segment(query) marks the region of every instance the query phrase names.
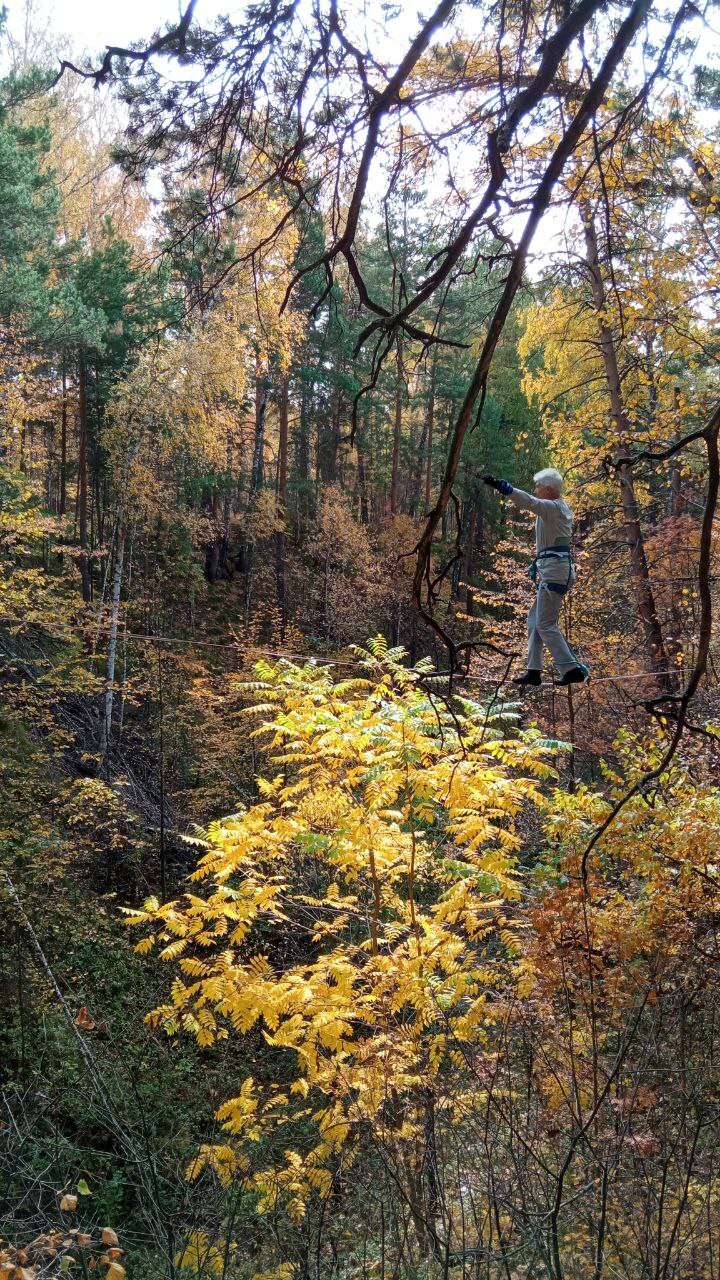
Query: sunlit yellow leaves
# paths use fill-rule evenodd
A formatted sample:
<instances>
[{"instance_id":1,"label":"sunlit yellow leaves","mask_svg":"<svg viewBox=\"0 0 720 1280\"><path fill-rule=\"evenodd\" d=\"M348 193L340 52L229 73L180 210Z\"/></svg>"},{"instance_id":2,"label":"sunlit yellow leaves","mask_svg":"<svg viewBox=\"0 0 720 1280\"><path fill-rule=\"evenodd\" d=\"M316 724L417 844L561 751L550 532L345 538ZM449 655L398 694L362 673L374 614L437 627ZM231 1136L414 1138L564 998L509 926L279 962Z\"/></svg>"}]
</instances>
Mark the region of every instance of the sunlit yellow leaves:
<instances>
[{"instance_id":1,"label":"sunlit yellow leaves","mask_svg":"<svg viewBox=\"0 0 720 1280\"><path fill-rule=\"evenodd\" d=\"M71 642L78 629L72 625L74 605L73 593L75 570L67 561L59 573L48 574L38 563L45 547L53 546L63 533L62 521L47 514L42 484L0 459L0 575L0 613L7 628L18 634L31 627L55 639ZM0 445L12 437L5 422L0 427ZM2 417L3 370L0 356L0 421ZM47 661L39 663L38 674L42 677L47 665ZM27 412L33 413L33 402L30 398L25 407ZM25 460L25 472L34 470ZM76 683L79 677L75 672L71 683Z\"/></svg>"},{"instance_id":2,"label":"sunlit yellow leaves","mask_svg":"<svg viewBox=\"0 0 720 1280\"><path fill-rule=\"evenodd\" d=\"M205 1169L210 1169L215 1173L223 1186L229 1186L235 1178L247 1168L247 1161L231 1147L221 1144L202 1144L197 1153L186 1169L186 1176L189 1181L195 1181Z\"/></svg>"},{"instance_id":3,"label":"sunlit yellow leaves","mask_svg":"<svg viewBox=\"0 0 720 1280\"><path fill-rule=\"evenodd\" d=\"M292 1280L299 1268L298 1264L287 1262L279 1265L269 1270L254 1273L250 1280Z\"/></svg>"},{"instance_id":4,"label":"sunlit yellow leaves","mask_svg":"<svg viewBox=\"0 0 720 1280\"><path fill-rule=\"evenodd\" d=\"M103 445L122 489L127 510L141 526L155 521L160 513L177 518L177 482L190 471L202 475L214 474L225 478L234 472L252 437L256 409L248 392L261 383L271 367L285 369L301 335L297 314L290 308L279 311L292 272L297 233L289 220L277 239L250 261L242 257L244 229L252 225L253 238L283 221L283 210L276 200L260 191L244 205L244 222L235 224L231 252L237 260L194 323L146 347L123 379L116 385L103 430ZM274 495L263 492L244 517L243 535L250 542L278 523ZM193 510L183 495L185 531L197 546L216 533L215 515ZM268 435L274 407L267 411Z\"/></svg>"},{"instance_id":5,"label":"sunlit yellow leaves","mask_svg":"<svg viewBox=\"0 0 720 1280\"><path fill-rule=\"evenodd\" d=\"M211 1241L207 1234L203 1231L198 1230L191 1233L186 1240L183 1249L175 1256L175 1265L182 1268L187 1268L197 1276L208 1274L222 1274L225 1263L225 1252L222 1246Z\"/></svg>"},{"instance_id":6,"label":"sunlit yellow leaves","mask_svg":"<svg viewBox=\"0 0 720 1280\"><path fill-rule=\"evenodd\" d=\"M297 1076L288 1091L260 1089L249 1077L217 1114L234 1145L203 1146L187 1172L192 1179L209 1167L222 1181L245 1169L243 1150L301 1114L304 1100L314 1088L326 1102L313 1116L317 1144L304 1156L287 1151L285 1168L252 1175L262 1211L282 1201L294 1221L304 1214L309 1193L328 1189L330 1155L349 1144L357 1124L381 1125L388 1088L406 1100L407 1112L397 1134L412 1134L415 1092L443 1068L449 1035L466 1044L483 1036L493 1014L483 995L517 951L517 937L504 905L518 896L514 817L539 798L532 774L547 771L542 749L528 737L503 738L484 712L467 702L464 715L450 716L422 688L428 672L410 673L381 640L358 656L368 669L366 678L335 685L328 669L262 663L247 693L257 709L256 737L267 745L269 762L258 803L209 828L208 846L193 877L206 892L134 913L132 923L154 927L165 959L178 963L183 976L172 983L171 1000L151 1017L173 1034L180 1026L206 1045L217 1036L259 1027L268 1047L293 1056ZM316 957L279 967L260 945L263 929L282 924L292 938L311 940ZM305 891L304 879L311 868L313 893Z\"/></svg>"}]
</instances>

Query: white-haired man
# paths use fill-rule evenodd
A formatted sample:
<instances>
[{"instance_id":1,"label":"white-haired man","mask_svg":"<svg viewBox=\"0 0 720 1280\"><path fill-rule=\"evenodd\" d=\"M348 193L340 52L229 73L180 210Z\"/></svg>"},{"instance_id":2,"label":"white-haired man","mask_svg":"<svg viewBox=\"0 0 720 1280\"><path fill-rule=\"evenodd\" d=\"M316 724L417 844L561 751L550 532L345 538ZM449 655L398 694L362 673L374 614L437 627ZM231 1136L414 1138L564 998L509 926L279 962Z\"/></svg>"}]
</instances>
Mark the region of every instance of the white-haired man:
<instances>
[{"instance_id":1,"label":"white-haired man","mask_svg":"<svg viewBox=\"0 0 720 1280\"><path fill-rule=\"evenodd\" d=\"M556 684L567 685L584 682L590 674L570 648L558 624L558 620L563 597L575 580L576 576L571 554L572 512L562 496L563 478L555 468L545 468L534 475L535 496L516 488L507 481L490 475L483 476L484 482L512 501L519 509L531 511L536 517L536 553L530 568L530 575L536 585L536 594L528 615L528 648L527 671L513 681L519 685L541 685L543 647L548 649L560 674Z\"/></svg>"}]
</instances>

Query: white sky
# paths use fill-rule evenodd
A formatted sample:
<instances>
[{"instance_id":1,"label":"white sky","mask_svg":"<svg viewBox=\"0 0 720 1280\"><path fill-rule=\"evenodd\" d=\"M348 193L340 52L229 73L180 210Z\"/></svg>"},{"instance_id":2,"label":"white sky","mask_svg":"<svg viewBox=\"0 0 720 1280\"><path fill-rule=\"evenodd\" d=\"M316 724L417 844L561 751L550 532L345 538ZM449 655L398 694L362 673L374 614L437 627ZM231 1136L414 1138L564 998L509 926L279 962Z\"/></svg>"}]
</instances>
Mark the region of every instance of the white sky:
<instances>
[{"instance_id":1,"label":"white sky","mask_svg":"<svg viewBox=\"0 0 720 1280\"><path fill-rule=\"evenodd\" d=\"M144 41L156 31L177 20L186 0L6 0L10 30L22 46L23 29L29 9L33 31L43 34L46 51L49 42L52 53L78 60L85 54L95 62L107 44L124 46ZM201 23L210 23L220 12L234 18L243 12L247 0L196 0L195 18ZM562 235L563 214L555 211L544 223L535 239L534 250L541 258ZM401 30L406 16L414 30L416 5L410 0L400 22ZM703 35L708 44L707 54L717 53L719 41L706 30ZM372 35L382 41L386 32L384 20L380 17L379 30ZM345 13L353 13L352 0L346 0ZM378 15L382 12L378 2ZM394 35L399 32L395 24Z\"/></svg>"},{"instance_id":2,"label":"white sky","mask_svg":"<svg viewBox=\"0 0 720 1280\"><path fill-rule=\"evenodd\" d=\"M178 0L109 0L53 0L34 0L32 8L46 16L54 33L68 36L76 56L85 51L93 53L102 50L107 43L125 45L144 39L166 23L177 20L179 8ZM196 16L207 19L220 12L233 12L240 6L232 0L197 0ZM23 26L26 7L25 0L7 0L10 28L16 31Z\"/></svg>"},{"instance_id":3,"label":"white sky","mask_svg":"<svg viewBox=\"0 0 720 1280\"><path fill-rule=\"evenodd\" d=\"M106 45L131 45L145 40L170 22L177 22L187 0L54 0L4 0L8 13L9 28L16 40L23 46L23 29L29 17L29 26L44 39L45 50L49 44L51 53L78 61L86 55L95 65ZM247 0L196 0L195 18L200 24L209 23L220 13L236 18L246 8ZM549 237L554 238L560 235L564 217L554 211L546 219L536 239L536 251ZM409 36L414 34L417 6L410 0L405 13L400 13L393 24L395 36L401 31L406 17ZM348 0L345 13L352 13L352 0ZM379 17L380 29L385 25Z\"/></svg>"},{"instance_id":4,"label":"white sky","mask_svg":"<svg viewBox=\"0 0 720 1280\"><path fill-rule=\"evenodd\" d=\"M19 35L28 5L36 15L34 25L38 25L37 17L42 14L41 28L49 26L55 34L69 37L74 55L79 56L82 52L99 53L107 44L126 45L143 40L168 23L177 20L186 0L109 0L49 0L4 0L9 13L10 29ZM248 0L196 0L195 17L202 26L221 13L231 17L241 14ZM410 3L407 13L407 27L409 36L414 33L417 15L415 5ZM386 25L378 2L375 21L381 28ZM404 14L394 24L395 33L402 28ZM346 16L352 12L352 0L345 9Z\"/></svg>"}]
</instances>

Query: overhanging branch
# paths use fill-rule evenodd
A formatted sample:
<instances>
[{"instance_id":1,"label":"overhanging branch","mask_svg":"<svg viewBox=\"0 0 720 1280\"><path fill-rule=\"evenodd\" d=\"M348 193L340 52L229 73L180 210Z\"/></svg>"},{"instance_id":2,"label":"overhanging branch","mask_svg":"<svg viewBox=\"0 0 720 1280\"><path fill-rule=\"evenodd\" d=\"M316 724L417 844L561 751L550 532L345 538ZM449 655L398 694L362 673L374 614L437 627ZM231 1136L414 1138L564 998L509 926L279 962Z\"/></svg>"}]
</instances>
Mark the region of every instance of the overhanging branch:
<instances>
[{"instance_id":1,"label":"overhanging branch","mask_svg":"<svg viewBox=\"0 0 720 1280\"><path fill-rule=\"evenodd\" d=\"M118 46L107 46L101 66L96 70L81 69L68 60L62 60L57 74L50 87L55 87L67 70L85 79L91 79L97 88L109 79L113 72L113 63L115 59L137 62L144 66L155 54L170 53L176 56L184 54L186 47L186 39L197 0L189 0L188 5L179 23L143 49L131 49Z\"/></svg>"}]
</instances>

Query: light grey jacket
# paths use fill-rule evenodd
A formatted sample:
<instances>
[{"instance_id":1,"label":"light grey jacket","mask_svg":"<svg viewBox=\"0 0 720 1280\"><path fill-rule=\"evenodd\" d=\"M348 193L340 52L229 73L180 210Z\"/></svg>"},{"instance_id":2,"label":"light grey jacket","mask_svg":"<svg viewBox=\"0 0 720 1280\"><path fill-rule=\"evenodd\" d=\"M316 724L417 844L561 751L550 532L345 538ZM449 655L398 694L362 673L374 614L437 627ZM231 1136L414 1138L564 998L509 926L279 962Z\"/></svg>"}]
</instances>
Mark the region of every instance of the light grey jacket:
<instances>
[{"instance_id":1,"label":"light grey jacket","mask_svg":"<svg viewBox=\"0 0 720 1280\"><path fill-rule=\"evenodd\" d=\"M514 487L508 498L519 509L533 512L536 517L536 555L540 552L553 547L558 540L570 541L572 533L573 521L572 511L562 498L552 499L542 499ZM568 558L547 556L537 559L537 581L568 582ZM575 578L574 567L570 574L569 581L573 582Z\"/></svg>"}]
</instances>

